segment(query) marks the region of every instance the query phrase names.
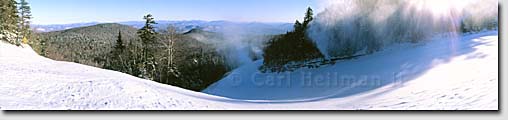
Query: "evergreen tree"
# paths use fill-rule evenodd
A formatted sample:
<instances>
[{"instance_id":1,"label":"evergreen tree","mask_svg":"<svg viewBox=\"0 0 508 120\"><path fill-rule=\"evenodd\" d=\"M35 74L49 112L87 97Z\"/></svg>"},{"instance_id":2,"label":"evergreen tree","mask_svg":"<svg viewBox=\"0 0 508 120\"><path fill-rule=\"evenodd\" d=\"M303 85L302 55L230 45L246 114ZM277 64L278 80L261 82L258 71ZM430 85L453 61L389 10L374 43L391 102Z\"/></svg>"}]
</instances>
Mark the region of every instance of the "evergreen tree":
<instances>
[{"instance_id":1,"label":"evergreen tree","mask_svg":"<svg viewBox=\"0 0 508 120\"><path fill-rule=\"evenodd\" d=\"M138 34L142 41L144 45L148 44L151 44L155 39L156 32L155 29L154 24L158 24L154 21L154 19L151 14L147 14L149 15L144 16L145 21L145 25L139 30L138 29Z\"/></svg>"},{"instance_id":2,"label":"evergreen tree","mask_svg":"<svg viewBox=\"0 0 508 120\"><path fill-rule=\"evenodd\" d=\"M20 45L20 40L18 36L17 35L19 34L18 29L18 24L19 18L16 5L18 3L14 0L0 0L0 40L3 40L13 44Z\"/></svg>"},{"instance_id":3,"label":"evergreen tree","mask_svg":"<svg viewBox=\"0 0 508 120\"><path fill-rule=\"evenodd\" d=\"M46 39L42 39L38 40L39 42L37 46L39 47L41 56L46 56Z\"/></svg>"},{"instance_id":4,"label":"evergreen tree","mask_svg":"<svg viewBox=\"0 0 508 120\"><path fill-rule=\"evenodd\" d=\"M144 27L143 27L137 31L138 35L142 42L143 46L142 70L145 78L152 79L153 79L155 67L155 63L154 61L155 59L153 53L154 53L153 48L154 50L153 45L156 38L156 34L157 34L155 30L154 24L157 24L151 14L147 14L149 15L144 16L145 22L146 20Z\"/></svg>"},{"instance_id":5,"label":"evergreen tree","mask_svg":"<svg viewBox=\"0 0 508 120\"><path fill-rule=\"evenodd\" d=\"M313 19L313 11L311 7L308 7L306 12L305 15L303 25L306 29L307 28L309 24Z\"/></svg>"},{"instance_id":6,"label":"evergreen tree","mask_svg":"<svg viewBox=\"0 0 508 120\"><path fill-rule=\"evenodd\" d=\"M124 69L127 65L124 61L123 52L124 54L125 47L123 43L121 31L119 31L117 41L116 39L116 43L113 48L113 49L108 56L106 65L105 66L106 69L109 69L119 71L125 71L125 69Z\"/></svg>"},{"instance_id":7,"label":"evergreen tree","mask_svg":"<svg viewBox=\"0 0 508 120\"><path fill-rule=\"evenodd\" d=\"M19 27L21 35L19 37L23 38L23 40L30 39L29 37L31 36L30 23L31 23L30 19L32 19L31 9L27 1L25 0L20 0L19 6L19 10L20 14L19 15L20 19L20 23ZM27 41L22 41L25 42Z\"/></svg>"},{"instance_id":8,"label":"evergreen tree","mask_svg":"<svg viewBox=\"0 0 508 120\"><path fill-rule=\"evenodd\" d=\"M304 29L303 24L299 21L297 19L294 25L294 30L297 31L304 31Z\"/></svg>"},{"instance_id":9,"label":"evergreen tree","mask_svg":"<svg viewBox=\"0 0 508 120\"><path fill-rule=\"evenodd\" d=\"M114 49L119 51L122 52L123 52L124 48L125 50L125 45L123 44L122 35L121 31L119 31L118 36L115 47L114 48Z\"/></svg>"}]
</instances>

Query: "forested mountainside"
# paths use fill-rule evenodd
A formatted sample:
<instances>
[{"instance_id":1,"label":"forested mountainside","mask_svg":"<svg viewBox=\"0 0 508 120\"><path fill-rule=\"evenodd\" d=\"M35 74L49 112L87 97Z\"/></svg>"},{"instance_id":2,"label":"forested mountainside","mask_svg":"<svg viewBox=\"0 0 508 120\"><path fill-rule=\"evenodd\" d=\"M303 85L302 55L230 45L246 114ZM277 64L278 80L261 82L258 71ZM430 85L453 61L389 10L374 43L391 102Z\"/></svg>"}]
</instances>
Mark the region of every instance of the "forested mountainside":
<instances>
[{"instance_id":1,"label":"forested mountainside","mask_svg":"<svg viewBox=\"0 0 508 120\"><path fill-rule=\"evenodd\" d=\"M204 89L210 84L221 78L224 74L232 68L226 64L225 57L218 53L213 45L203 43L187 35L177 33L170 30L166 30L162 33L156 34L154 42L149 45L144 45L138 37L137 29L129 26L113 23L108 23L59 31L44 33L37 33L39 43L33 48L40 54L49 58L57 60L74 62L97 67L109 69L126 73L143 78L149 79L163 83L177 86L197 91ZM143 49L148 46L154 57L148 61L153 68L149 71L144 68L143 55ZM193 31L189 31L189 34Z\"/></svg>"},{"instance_id":2,"label":"forested mountainside","mask_svg":"<svg viewBox=\"0 0 508 120\"><path fill-rule=\"evenodd\" d=\"M97 25L52 32L44 33L37 33L38 39L42 45L39 47L34 47L35 50L42 55L51 58L55 60L76 62L97 67L103 67L107 58L107 54L112 50L118 36L119 32L122 33L122 37L125 41L123 42L127 43L132 40L136 39L137 35L136 36L137 29L128 26L112 23L110 24L101 24Z\"/></svg>"}]
</instances>

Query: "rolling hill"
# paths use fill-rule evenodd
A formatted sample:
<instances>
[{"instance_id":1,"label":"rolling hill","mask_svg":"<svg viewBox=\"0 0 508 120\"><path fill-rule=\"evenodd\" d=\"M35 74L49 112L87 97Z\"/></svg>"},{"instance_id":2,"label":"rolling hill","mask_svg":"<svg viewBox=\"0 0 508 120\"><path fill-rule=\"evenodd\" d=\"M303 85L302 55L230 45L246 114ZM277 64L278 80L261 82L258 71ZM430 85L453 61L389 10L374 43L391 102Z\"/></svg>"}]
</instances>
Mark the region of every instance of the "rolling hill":
<instances>
[{"instance_id":1,"label":"rolling hill","mask_svg":"<svg viewBox=\"0 0 508 120\"><path fill-rule=\"evenodd\" d=\"M36 49L38 53L55 60L75 62L94 66L98 67L102 67L103 63L97 61L102 61L107 58L105 58L105 54L109 52L114 44L120 31L124 40L129 40L124 42L127 43L131 40L137 39L136 33L137 29L129 26L113 23L106 24L100 24L92 26L83 27L51 32L43 33L37 33L38 40L45 44L41 46L45 48L43 52L41 49Z\"/></svg>"}]
</instances>

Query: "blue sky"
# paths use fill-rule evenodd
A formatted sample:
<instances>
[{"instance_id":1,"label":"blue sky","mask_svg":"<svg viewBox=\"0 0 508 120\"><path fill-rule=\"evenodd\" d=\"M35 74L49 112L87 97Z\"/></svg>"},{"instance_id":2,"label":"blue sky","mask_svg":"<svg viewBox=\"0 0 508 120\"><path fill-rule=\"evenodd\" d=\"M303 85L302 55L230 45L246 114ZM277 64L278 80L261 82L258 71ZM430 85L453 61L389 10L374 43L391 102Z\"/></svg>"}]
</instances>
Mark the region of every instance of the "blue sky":
<instances>
[{"instance_id":1,"label":"blue sky","mask_svg":"<svg viewBox=\"0 0 508 120\"><path fill-rule=\"evenodd\" d=\"M33 24L61 24L85 22L108 22L131 21L141 21L143 16L148 13L152 13L157 20L206 20L210 21L217 20L225 20L243 22L293 22L297 19L301 19L304 15L305 9L309 6L318 9L317 0L28 0L32 8L33 20Z\"/></svg>"}]
</instances>

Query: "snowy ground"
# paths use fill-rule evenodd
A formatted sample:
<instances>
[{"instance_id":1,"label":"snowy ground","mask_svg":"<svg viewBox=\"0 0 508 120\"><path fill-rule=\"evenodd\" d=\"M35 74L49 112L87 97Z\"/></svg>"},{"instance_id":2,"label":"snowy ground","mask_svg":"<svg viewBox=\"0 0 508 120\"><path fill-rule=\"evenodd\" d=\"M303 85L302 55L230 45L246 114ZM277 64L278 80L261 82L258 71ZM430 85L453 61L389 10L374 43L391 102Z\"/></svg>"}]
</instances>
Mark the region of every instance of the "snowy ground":
<instances>
[{"instance_id":1,"label":"snowy ground","mask_svg":"<svg viewBox=\"0 0 508 120\"><path fill-rule=\"evenodd\" d=\"M207 89L204 93L194 92L137 78L126 74L68 62L54 61L40 56L33 52L29 47L21 48L0 41L0 110L61 109L101 109L114 110L135 109L233 109L237 110L256 109L416 109L429 109L433 110L448 109L479 109L498 110L498 31L491 31L466 36L459 40L438 39L422 45L403 45L391 47L384 51L349 61L339 62L334 65L325 66L318 69L301 69L290 73L272 74L262 74L257 71L260 61L245 65L234 71L230 75Z\"/></svg>"},{"instance_id":2,"label":"snowy ground","mask_svg":"<svg viewBox=\"0 0 508 120\"><path fill-rule=\"evenodd\" d=\"M284 73L271 73L267 74L261 73L256 70L263 62L259 61L252 64L244 66L232 72L229 76L208 88L204 92L230 98L272 103L305 103L314 108L347 109L498 109L498 33L493 31L465 36L457 39L451 39L447 37L438 36L428 43L415 45L407 44L391 46L381 52L361 57L357 59L339 62L334 65L324 66L317 69L301 69L296 71Z\"/></svg>"}]
</instances>

